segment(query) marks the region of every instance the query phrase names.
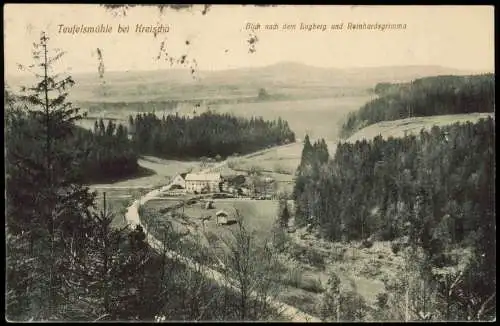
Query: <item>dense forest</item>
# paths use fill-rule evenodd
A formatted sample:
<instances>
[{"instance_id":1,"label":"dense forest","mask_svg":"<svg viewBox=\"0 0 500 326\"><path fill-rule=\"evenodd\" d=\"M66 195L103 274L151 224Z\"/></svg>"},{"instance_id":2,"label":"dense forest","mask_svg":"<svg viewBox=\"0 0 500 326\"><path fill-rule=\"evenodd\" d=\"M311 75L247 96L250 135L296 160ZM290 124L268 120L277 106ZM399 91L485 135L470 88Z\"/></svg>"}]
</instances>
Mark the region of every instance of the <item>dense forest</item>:
<instances>
[{"instance_id":1,"label":"dense forest","mask_svg":"<svg viewBox=\"0 0 500 326\"><path fill-rule=\"evenodd\" d=\"M442 317L466 321L471 311L485 313L484 304L494 290L496 282L496 272L494 194L494 119L488 118L475 123L457 124L440 128L434 126L430 132L422 130L418 136L409 136L384 140L380 136L371 141L358 141L354 143L339 143L334 158L329 161L327 147L320 142L312 145L306 137L294 192L296 207L296 223L300 225L310 224L316 227L322 237L334 241L360 240L368 245L374 240L387 240L423 250L429 267L440 268L456 264L457 260L450 255L452 248L472 248L472 258L463 273L470 276L461 285L461 294L452 301L458 308L453 312L448 309ZM495 309L491 309L482 318L495 316Z\"/></svg>"},{"instance_id":2,"label":"dense forest","mask_svg":"<svg viewBox=\"0 0 500 326\"><path fill-rule=\"evenodd\" d=\"M266 121L259 117L253 117L249 119L241 118L228 114L219 114L208 111L193 117L188 117L176 115L167 115L160 119L153 113L139 114L134 117L130 116L129 121L132 134L132 140L136 148L141 154L158 156L164 158L194 158L219 156L223 158L235 154L244 154L275 145L279 145L295 141L295 136L289 127L287 122L281 119L274 121Z\"/></svg>"},{"instance_id":3,"label":"dense forest","mask_svg":"<svg viewBox=\"0 0 500 326\"><path fill-rule=\"evenodd\" d=\"M396 84L385 83L377 84L374 90L378 97L364 105L359 111L349 114L347 119L342 128L341 137L348 137L356 131L368 125L382 121L396 120L411 117L469 113L476 112L494 112L495 80L494 74L485 74L470 76L440 76L417 79L410 83Z\"/></svg>"},{"instance_id":4,"label":"dense forest","mask_svg":"<svg viewBox=\"0 0 500 326\"><path fill-rule=\"evenodd\" d=\"M58 145L61 150L68 151L76 150L80 153L77 160L73 162L72 172L76 181L88 184L98 182L105 182L114 181L118 179L137 175L140 170L137 162L138 156L128 138L127 129L122 125L109 121L106 126L101 118L99 122L95 122L94 132L72 125L68 130L68 136ZM6 134L8 159L14 160L16 155L24 157L30 156L35 160L42 156L45 140L38 136L43 132L44 122L39 118L39 113L16 109L9 109L8 120L11 131ZM14 96L7 93L7 97L14 98Z\"/></svg>"},{"instance_id":5,"label":"dense forest","mask_svg":"<svg viewBox=\"0 0 500 326\"><path fill-rule=\"evenodd\" d=\"M121 178L133 176L138 174L140 168L137 162L138 158L138 153L134 150L132 142L128 138L128 133L127 128L120 124L114 123L110 120L106 126L102 119L95 123L93 132L80 129L77 135L80 139L81 147L89 149L82 168L82 172L85 182L110 181Z\"/></svg>"}]
</instances>

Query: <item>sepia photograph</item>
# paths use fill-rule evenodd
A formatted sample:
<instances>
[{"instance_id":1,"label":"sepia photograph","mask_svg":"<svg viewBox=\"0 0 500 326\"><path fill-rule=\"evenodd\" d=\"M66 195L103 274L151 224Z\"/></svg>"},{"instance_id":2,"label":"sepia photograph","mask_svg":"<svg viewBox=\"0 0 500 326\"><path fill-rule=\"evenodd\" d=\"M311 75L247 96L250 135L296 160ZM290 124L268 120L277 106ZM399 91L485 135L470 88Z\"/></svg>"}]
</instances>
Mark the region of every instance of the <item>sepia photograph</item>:
<instances>
[{"instance_id":1,"label":"sepia photograph","mask_svg":"<svg viewBox=\"0 0 500 326\"><path fill-rule=\"evenodd\" d=\"M494 6L312 5L98 4L8 4L4 4L4 36L5 276L5 317L7 322L349 322L496 321L495 118Z\"/></svg>"}]
</instances>

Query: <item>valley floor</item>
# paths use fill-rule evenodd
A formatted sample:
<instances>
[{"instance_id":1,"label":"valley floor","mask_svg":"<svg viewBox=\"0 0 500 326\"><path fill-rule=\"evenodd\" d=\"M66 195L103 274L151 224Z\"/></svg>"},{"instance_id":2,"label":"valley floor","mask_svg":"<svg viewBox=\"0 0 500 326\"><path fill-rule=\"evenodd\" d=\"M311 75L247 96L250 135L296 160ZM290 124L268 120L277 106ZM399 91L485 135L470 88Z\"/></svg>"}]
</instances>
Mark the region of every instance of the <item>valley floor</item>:
<instances>
[{"instance_id":1,"label":"valley floor","mask_svg":"<svg viewBox=\"0 0 500 326\"><path fill-rule=\"evenodd\" d=\"M360 294L369 306L374 307L378 294L385 291L383 279L391 279L403 268L404 262L402 257L393 253L389 242L375 242L371 248L361 248L360 243L333 243L321 240L304 229L298 229L289 235L289 241L285 251L280 254L279 260L284 267L282 271L282 290L279 295L280 300L314 316L318 316L318 311L329 277L332 272L339 276L343 288L353 290ZM300 140L295 143L271 148L240 157L230 157L226 161L211 165L203 165L199 162L188 162L165 160L152 157L143 157L138 163L143 167L155 171L155 175L109 184L93 185L91 188L108 194L108 200L117 212L117 225L122 225L126 223L123 217L128 205L134 200L155 188L166 185L172 177L179 173L194 170L215 171L225 168L240 171L256 170L269 175L284 185L284 191L290 191L293 186L295 169L300 162L302 146ZM152 216L160 222L168 220L174 224L176 232L182 234L201 235L203 245L221 250L220 257L225 250L218 240L228 235L232 226L217 226L213 219L202 222L201 217L207 213L200 202L184 206L182 219L176 219L166 213L169 198L157 198L144 205L144 211L147 216L141 217L150 224ZM468 115L416 118L385 122L370 126L358 132L346 141L352 142L366 138L370 139L381 133L382 137L401 136L405 133L415 133L424 128L429 128L433 125L477 120L485 115L479 114ZM262 201L233 199L215 200L215 210L237 207L260 240L269 239L276 219L278 202L269 200ZM336 143L329 142L330 155L334 154Z\"/></svg>"}]
</instances>

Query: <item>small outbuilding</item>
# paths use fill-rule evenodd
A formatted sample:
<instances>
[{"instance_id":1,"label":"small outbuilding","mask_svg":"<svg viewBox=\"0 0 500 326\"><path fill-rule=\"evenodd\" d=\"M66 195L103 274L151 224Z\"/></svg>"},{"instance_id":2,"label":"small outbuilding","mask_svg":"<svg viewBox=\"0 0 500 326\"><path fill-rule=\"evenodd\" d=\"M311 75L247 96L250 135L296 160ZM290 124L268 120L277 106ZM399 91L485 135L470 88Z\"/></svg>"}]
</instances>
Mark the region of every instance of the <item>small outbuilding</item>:
<instances>
[{"instance_id":1,"label":"small outbuilding","mask_svg":"<svg viewBox=\"0 0 500 326\"><path fill-rule=\"evenodd\" d=\"M226 225L233 224L237 222L235 215L228 212L229 211L223 210L220 210L215 213L216 218L216 224L219 225Z\"/></svg>"}]
</instances>

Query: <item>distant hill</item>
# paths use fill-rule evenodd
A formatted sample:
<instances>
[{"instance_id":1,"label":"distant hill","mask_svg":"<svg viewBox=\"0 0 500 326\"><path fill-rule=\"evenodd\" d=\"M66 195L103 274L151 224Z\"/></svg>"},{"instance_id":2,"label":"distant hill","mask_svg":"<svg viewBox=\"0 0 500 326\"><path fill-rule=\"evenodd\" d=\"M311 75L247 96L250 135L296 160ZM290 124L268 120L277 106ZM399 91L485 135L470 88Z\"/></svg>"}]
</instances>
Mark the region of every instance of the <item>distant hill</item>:
<instances>
[{"instance_id":1,"label":"distant hill","mask_svg":"<svg viewBox=\"0 0 500 326\"><path fill-rule=\"evenodd\" d=\"M315 97L327 96L332 93L334 88L341 88L346 89L353 88L366 90L382 82L403 82L426 76L449 75L464 75L470 72L439 66L398 66L363 68L350 68L342 69L315 67L293 62L283 62L264 67L231 69L220 71L197 71L193 74L183 69L176 69L152 71L114 71L106 72L103 79L99 79L96 67L96 73L80 73L72 75L77 84L71 98L77 101L130 101L178 99L182 96L187 97L218 98L257 96L257 90L262 87L270 90L270 94L294 94L300 96L311 94ZM13 76L7 76L6 80L9 85L14 86L24 84L30 80L25 77Z\"/></svg>"},{"instance_id":2,"label":"distant hill","mask_svg":"<svg viewBox=\"0 0 500 326\"><path fill-rule=\"evenodd\" d=\"M230 80L233 76L244 77L264 81L270 81L286 83L323 84L327 84L339 86L350 86L354 85L362 87L371 87L380 82L400 82L409 81L417 78L429 76L436 76L445 74L452 75L463 75L470 74L470 72L439 66L391 66L383 67L351 68L340 69L336 68L324 68L305 65L296 63L285 62L259 68L235 70L216 72L212 74L222 80L226 79Z\"/></svg>"}]
</instances>

